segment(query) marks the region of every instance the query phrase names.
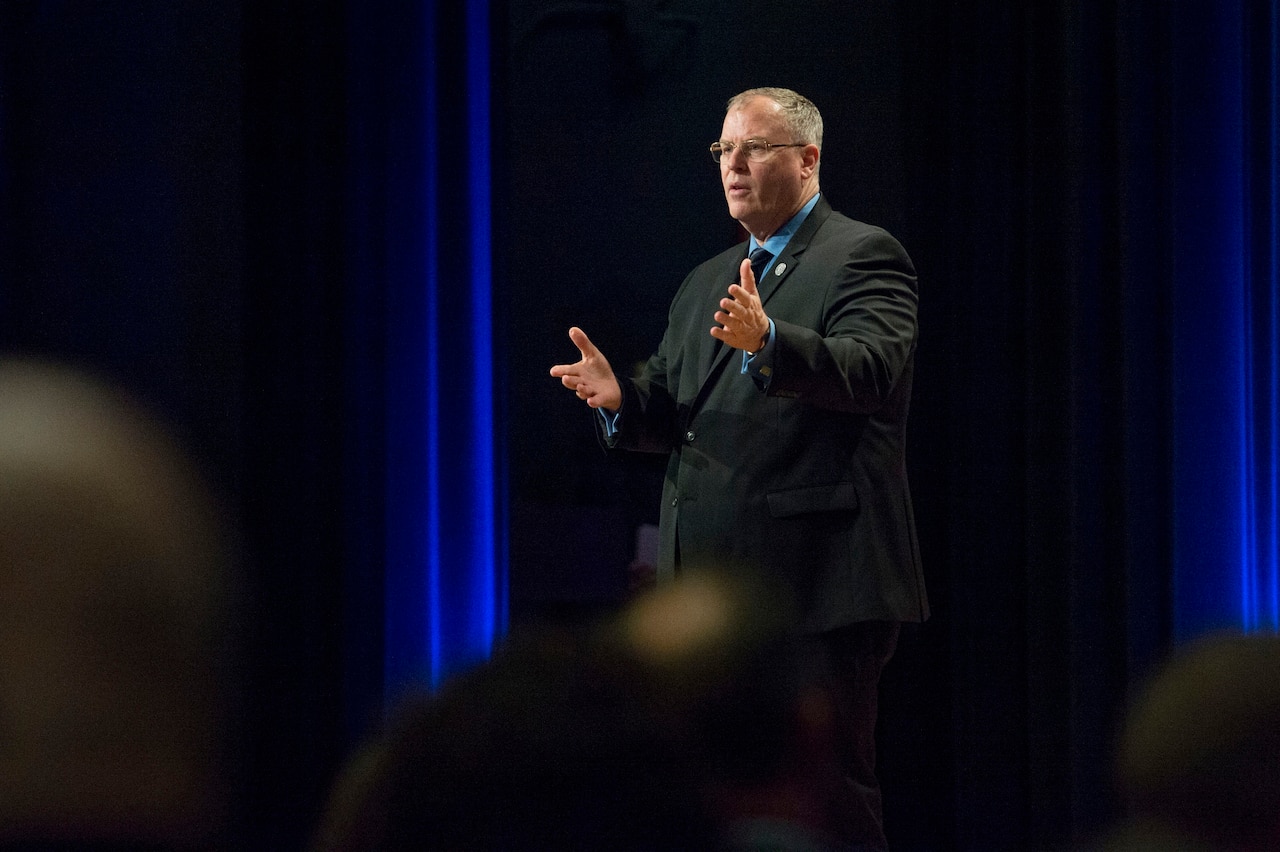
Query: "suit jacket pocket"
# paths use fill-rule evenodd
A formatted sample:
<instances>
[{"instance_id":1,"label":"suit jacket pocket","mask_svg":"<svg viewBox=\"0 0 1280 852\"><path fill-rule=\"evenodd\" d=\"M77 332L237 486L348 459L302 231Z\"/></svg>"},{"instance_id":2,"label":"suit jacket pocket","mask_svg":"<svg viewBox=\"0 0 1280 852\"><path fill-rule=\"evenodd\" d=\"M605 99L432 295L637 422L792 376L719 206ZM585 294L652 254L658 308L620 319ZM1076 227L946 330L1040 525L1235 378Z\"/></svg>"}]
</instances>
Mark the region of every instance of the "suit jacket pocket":
<instances>
[{"instance_id":1,"label":"suit jacket pocket","mask_svg":"<svg viewBox=\"0 0 1280 852\"><path fill-rule=\"evenodd\" d=\"M781 518L813 513L857 510L859 502L857 493L853 483L848 481L768 492L767 499L771 516L775 518Z\"/></svg>"}]
</instances>

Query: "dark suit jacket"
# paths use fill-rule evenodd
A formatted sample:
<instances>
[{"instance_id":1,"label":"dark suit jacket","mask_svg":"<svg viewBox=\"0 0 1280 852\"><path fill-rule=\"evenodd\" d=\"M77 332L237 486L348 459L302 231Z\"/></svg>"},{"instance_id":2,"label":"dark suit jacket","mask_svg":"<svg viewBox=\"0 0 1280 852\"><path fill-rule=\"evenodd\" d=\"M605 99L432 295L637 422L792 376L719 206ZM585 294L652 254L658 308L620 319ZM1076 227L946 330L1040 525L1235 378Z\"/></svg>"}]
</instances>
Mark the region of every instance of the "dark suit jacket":
<instances>
[{"instance_id":1,"label":"dark suit jacket","mask_svg":"<svg viewBox=\"0 0 1280 852\"><path fill-rule=\"evenodd\" d=\"M913 264L899 243L881 229L844 217L821 199L758 286L766 313L776 322L774 367L765 390L741 370L741 353L709 336L713 316L745 257L745 245L737 246L693 269L673 298L665 336L637 379L622 379L623 399L615 436L603 439L609 448L671 453L663 488L660 524L659 576L682 564L753 565L785 578L794 589L805 629L816 632L867 620L921 621L929 615L905 467L905 434L916 345L917 287Z\"/></svg>"}]
</instances>

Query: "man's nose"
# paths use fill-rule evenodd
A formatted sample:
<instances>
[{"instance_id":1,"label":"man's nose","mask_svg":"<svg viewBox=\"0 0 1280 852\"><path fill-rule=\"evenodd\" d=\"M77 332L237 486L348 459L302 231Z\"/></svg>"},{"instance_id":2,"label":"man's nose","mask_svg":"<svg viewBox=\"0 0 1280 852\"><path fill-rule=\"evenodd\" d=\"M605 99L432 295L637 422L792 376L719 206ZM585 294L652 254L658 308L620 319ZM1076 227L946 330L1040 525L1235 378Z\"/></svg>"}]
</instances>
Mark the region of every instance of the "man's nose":
<instances>
[{"instance_id":1,"label":"man's nose","mask_svg":"<svg viewBox=\"0 0 1280 852\"><path fill-rule=\"evenodd\" d=\"M740 170L745 167L748 161L748 157L740 146L735 146L723 153L721 159L733 170Z\"/></svg>"}]
</instances>

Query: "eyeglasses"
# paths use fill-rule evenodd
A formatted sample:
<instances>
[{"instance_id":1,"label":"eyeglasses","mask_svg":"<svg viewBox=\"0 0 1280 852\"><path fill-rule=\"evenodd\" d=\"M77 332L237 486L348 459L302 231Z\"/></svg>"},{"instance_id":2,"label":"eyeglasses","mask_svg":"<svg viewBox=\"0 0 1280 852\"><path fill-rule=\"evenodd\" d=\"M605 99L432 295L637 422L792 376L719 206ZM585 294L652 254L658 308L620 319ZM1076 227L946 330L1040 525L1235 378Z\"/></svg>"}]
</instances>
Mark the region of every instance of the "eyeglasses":
<instances>
[{"instance_id":1,"label":"eyeglasses","mask_svg":"<svg viewBox=\"0 0 1280 852\"><path fill-rule=\"evenodd\" d=\"M772 149L790 147L804 147L807 143L773 143L759 139L747 139L740 143L726 142L715 142L710 145L711 156L716 163L721 162L722 158L731 156L735 150L741 150L751 162L762 162L770 158L772 154Z\"/></svg>"}]
</instances>

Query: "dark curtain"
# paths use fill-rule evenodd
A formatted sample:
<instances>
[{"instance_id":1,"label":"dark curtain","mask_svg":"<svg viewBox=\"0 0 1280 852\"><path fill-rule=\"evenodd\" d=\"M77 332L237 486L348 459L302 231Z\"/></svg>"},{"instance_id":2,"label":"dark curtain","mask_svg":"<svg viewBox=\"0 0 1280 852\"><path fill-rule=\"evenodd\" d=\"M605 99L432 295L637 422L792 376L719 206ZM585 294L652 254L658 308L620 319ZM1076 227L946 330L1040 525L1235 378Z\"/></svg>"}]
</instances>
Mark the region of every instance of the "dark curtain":
<instances>
[{"instance_id":1,"label":"dark curtain","mask_svg":"<svg viewBox=\"0 0 1280 852\"><path fill-rule=\"evenodd\" d=\"M623 370L656 345L670 295L687 269L736 240L707 152L730 94L752 85L789 85L813 97L828 121L822 184L837 210L885 226L906 244L921 274L921 336L908 457L935 617L907 635L886 675L880 733L888 828L898 850L1054 848L1095 834L1118 817L1108 764L1127 697L1175 640L1221 624L1235 581L1212 558L1219 539L1187 518L1215 501L1215 467L1196 451L1221 416L1215 357L1228 349L1223 328L1205 323L1231 281L1192 238L1248 268L1252 429L1261 471L1276 458L1273 420L1276 287L1275 3L1012 3L629 0L569 3L505 0L492 6L493 194L499 437L509 457L511 619L581 618L621 604L638 527L654 520L660 466L645 458L611 462L597 450L586 413L545 371L573 353L564 332L581 324ZM14 2L0 7L0 348L83 363L120 381L162 413L198 456L244 528L247 583L243 827L264 848L297 848L313 823L339 762L378 725L388 700L388 596L397 588L383 561L396 511L387 451L417 401L398 395L396 316L422 310L412 235L421 224L415 148L434 121L445 194L469 192L448 164L464 156L462 64L453 4ZM1231 240L1218 240L1222 199L1238 198L1249 214ZM433 73L444 93L433 116L423 113L422 74ZM1275 523L1275 503L1255 504L1260 554ZM453 286L470 268L454 255L443 266ZM1212 166L1219 150L1234 151L1236 172Z\"/></svg>"},{"instance_id":2,"label":"dark curtain","mask_svg":"<svg viewBox=\"0 0 1280 852\"><path fill-rule=\"evenodd\" d=\"M245 672L252 735L245 814L249 830L265 849L296 846L314 823L335 766L346 755L348 646L362 647L369 627L349 628L342 616L349 591L358 599L366 586L349 584L346 575L346 363L353 357L344 335L344 223L347 108L343 87L347 72L343 9L339 5L284 2L242 4L244 24L239 37L244 146L242 226L247 247L238 285L244 293L244 370L236 389L245 401L245 484L237 496L250 550L254 604L247 623L251 646Z\"/></svg>"},{"instance_id":3,"label":"dark curtain","mask_svg":"<svg viewBox=\"0 0 1280 852\"><path fill-rule=\"evenodd\" d=\"M950 741L955 845L960 848L1028 848L1099 830L1112 816L1109 758L1127 683L1142 673L1169 635L1171 407L1168 189L1168 23L1119 4L1063 4L989 7L982 15L914 3L908 16L905 56L914 69L904 94L914 113L911 197L919 200L922 278L934 283L922 308L923 344L913 433L916 468L939 618L930 640L949 644L947 678L953 710Z\"/></svg>"},{"instance_id":4,"label":"dark curtain","mask_svg":"<svg viewBox=\"0 0 1280 852\"><path fill-rule=\"evenodd\" d=\"M1205 316L1241 299L1229 263L1267 265L1275 255L1274 215L1259 210L1250 235L1228 233L1200 208L1217 193L1228 206L1240 189L1213 154L1252 158L1253 207L1274 196L1274 135L1275 14L1254 4L998 3L787 4L510 3L512 191L515 211L537 210L539 225L513 228L512 301L520 307L520 349L541 355L517 384L518 423L543 413L556 432L531 429L513 435L513 502L532 515L598 521L613 577L621 577L656 484L640 462L613 463L593 454L590 427L571 399L548 397L535 368L572 356L562 331L581 324L618 364L645 357L660 333L666 301L684 271L733 240L704 148L717 132L725 98L746 86L779 83L807 93L828 121L822 186L837 209L886 226L903 240L921 272L921 332L909 460L935 617L908 635L886 676L881 752L890 834L900 848L1026 849L1086 839L1118 819L1110 761L1127 697L1176 640L1240 623L1238 561L1225 553L1241 507L1225 502L1230 429L1217 429L1227 364L1212 353L1229 351L1246 330ZM539 539L517 523L513 528L513 595L524 577L562 577L575 555L521 547ZM1260 323L1274 310L1274 275L1255 284L1254 317ZM1266 466L1232 473L1270 494ZM547 220L560 225L556 242L543 250ZM546 581L533 600L564 594ZM530 316L551 332L531 341ZM1251 356L1267 360L1275 331ZM1239 151L1222 150L1223 139L1240 138Z\"/></svg>"}]
</instances>

